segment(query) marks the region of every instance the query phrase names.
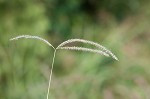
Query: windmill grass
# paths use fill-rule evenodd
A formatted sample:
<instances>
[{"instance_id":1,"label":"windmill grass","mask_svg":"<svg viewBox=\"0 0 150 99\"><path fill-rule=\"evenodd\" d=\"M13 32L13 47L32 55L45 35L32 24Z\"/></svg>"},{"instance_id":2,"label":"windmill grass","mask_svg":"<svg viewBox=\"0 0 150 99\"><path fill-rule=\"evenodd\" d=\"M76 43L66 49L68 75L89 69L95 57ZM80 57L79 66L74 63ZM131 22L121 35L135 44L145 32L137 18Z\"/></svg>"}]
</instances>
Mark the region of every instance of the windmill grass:
<instances>
[{"instance_id":1,"label":"windmill grass","mask_svg":"<svg viewBox=\"0 0 150 99\"><path fill-rule=\"evenodd\" d=\"M46 40L42 38L37 36L25 35L21 35L10 39L10 41L17 40L22 38L31 39L35 39L40 40L47 44L49 46L53 48L54 50L52 64L51 64L52 66L50 72L49 79L49 83L47 91L46 99L49 99L49 95L51 86L52 75L55 59L55 58L57 50L61 49L72 50L87 52L91 52L101 54L99 55L103 55L107 57L111 57L116 60L118 60L118 58L109 50L103 46L99 44L92 41L85 40L81 39L70 39L66 41L63 42L56 47L56 48L50 43ZM70 43L74 43L72 42L79 42L89 44L94 46L98 48L97 49L93 49L84 47L72 46L73 47L68 46L64 46Z\"/></svg>"}]
</instances>

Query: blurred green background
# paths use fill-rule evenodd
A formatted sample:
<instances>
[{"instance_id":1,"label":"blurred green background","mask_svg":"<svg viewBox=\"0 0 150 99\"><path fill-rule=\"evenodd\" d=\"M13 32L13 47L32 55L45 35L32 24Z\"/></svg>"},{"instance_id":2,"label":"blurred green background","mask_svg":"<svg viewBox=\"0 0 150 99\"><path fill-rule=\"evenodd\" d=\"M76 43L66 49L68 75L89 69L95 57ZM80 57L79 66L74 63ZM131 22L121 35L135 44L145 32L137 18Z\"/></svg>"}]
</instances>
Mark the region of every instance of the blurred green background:
<instances>
[{"instance_id":1,"label":"blurred green background","mask_svg":"<svg viewBox=\"0 0 150 99\"><path fill-rule=\"evenodd\" d=\"M41 41L28 39L28 40L23 39L21 40L10 42L9 39L16 36L24 34L35 35L45 38L56 47L63 41L73 38L79 38L93 41L103 45L117 55L120 61L116 61L110 58L91 53L71 51L62 50L57 52L52 79L52 87L50 91L50 99L150 99L150 0L27 0L0 0L0 99L46 99L47 88L53 53L53 49L42 43Z\"/></svg>"}]
</instances>

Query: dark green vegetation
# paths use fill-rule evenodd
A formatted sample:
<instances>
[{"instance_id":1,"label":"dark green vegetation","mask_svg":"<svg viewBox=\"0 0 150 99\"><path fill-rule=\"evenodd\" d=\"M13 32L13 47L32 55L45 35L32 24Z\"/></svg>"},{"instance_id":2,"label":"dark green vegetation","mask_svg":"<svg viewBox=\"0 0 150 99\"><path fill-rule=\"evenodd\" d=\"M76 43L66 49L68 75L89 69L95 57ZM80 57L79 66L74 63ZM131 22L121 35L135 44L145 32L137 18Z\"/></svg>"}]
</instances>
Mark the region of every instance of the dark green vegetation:
<instances>
[{"instance_id":1,"label":"dark green vegetation","mask_svg":"<svg viewBox=\"0 0 150 99\"><path fill-rule=\"evenodd\" d=\"M24 34L35 35L45 38L51 42L55 47L63 41L72 38L81 38L97 42L112 50L118 57L120 61L114 61L113 59L91 53L70 51L62 50L57 52L52 80L52 86L50 94L50 99L150 99L150 47L150 4L149 0L98 0L74 0L26 0L0 0L0 99L46 99L46 95L50 70L51 66L53 49L49 47L45 44L39 41L33 40L21 40L13 42L9 42L9 39L15 36Z\"/></svg>"}]
</instances>

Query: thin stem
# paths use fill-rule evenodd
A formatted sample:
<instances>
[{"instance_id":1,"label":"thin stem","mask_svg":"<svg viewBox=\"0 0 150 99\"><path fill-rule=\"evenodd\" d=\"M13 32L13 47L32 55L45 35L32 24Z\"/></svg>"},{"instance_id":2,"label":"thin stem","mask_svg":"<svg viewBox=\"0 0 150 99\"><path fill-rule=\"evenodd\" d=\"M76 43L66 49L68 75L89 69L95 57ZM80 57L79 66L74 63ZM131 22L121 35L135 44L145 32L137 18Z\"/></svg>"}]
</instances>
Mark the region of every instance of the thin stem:
<instances>
[{"instance_id":1,"label":"thin stem","mask_svg":"<svg viewBox=\"0 0 150 99\"><path fill-rule=\"evenodd\" d=\"M51 81L53 69L55 58L56 50L55 48L53 58L52 65L49 77L49 83L47 93L47 98L45 99L49 99L49 93L51 86Z\"/></svg>"}]
</instances>

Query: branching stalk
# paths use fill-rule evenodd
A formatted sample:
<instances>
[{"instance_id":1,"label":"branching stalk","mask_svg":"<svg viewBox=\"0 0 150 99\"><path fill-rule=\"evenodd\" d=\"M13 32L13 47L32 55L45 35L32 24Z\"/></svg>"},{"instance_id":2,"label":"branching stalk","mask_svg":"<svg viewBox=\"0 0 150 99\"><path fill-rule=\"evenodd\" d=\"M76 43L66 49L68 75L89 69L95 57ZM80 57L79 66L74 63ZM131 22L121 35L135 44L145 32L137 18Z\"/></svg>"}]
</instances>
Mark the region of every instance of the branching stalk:
<instances>
[{"instance_id":1,"label":"branching stalk","mask_svg":"<svg viewBox=\"0 0 150 99\"><path fill-rule=\"evenodd\" d=\"M50 43L46 40L42 38L37 36L25 35L21 35L14 38L11 38L10 41L17 40L21 38L33 39L37 39L42 41L47 44L48 44L48 46L52 47L54 50L53 58L50 73L49 78L49 82L47 92L47 98L45 99L49 99L50 90L51 86L51 82L52 78L53 70L55 60L56 50L59 49L74 50L88 52L92 52L100 54L108 57L111 56L116 60L118 60L118 59L111 51L107 49L103 46L97 43L91 41L80 39L71 39L63 42L56 47L56 48ZM73 43L74 42L78 42L90 44L95 46L99 49L94 49L82 47L75 46L71 47L66 46L65 48L65 45L69 43Z\"/></svg>"}]
</instances>

